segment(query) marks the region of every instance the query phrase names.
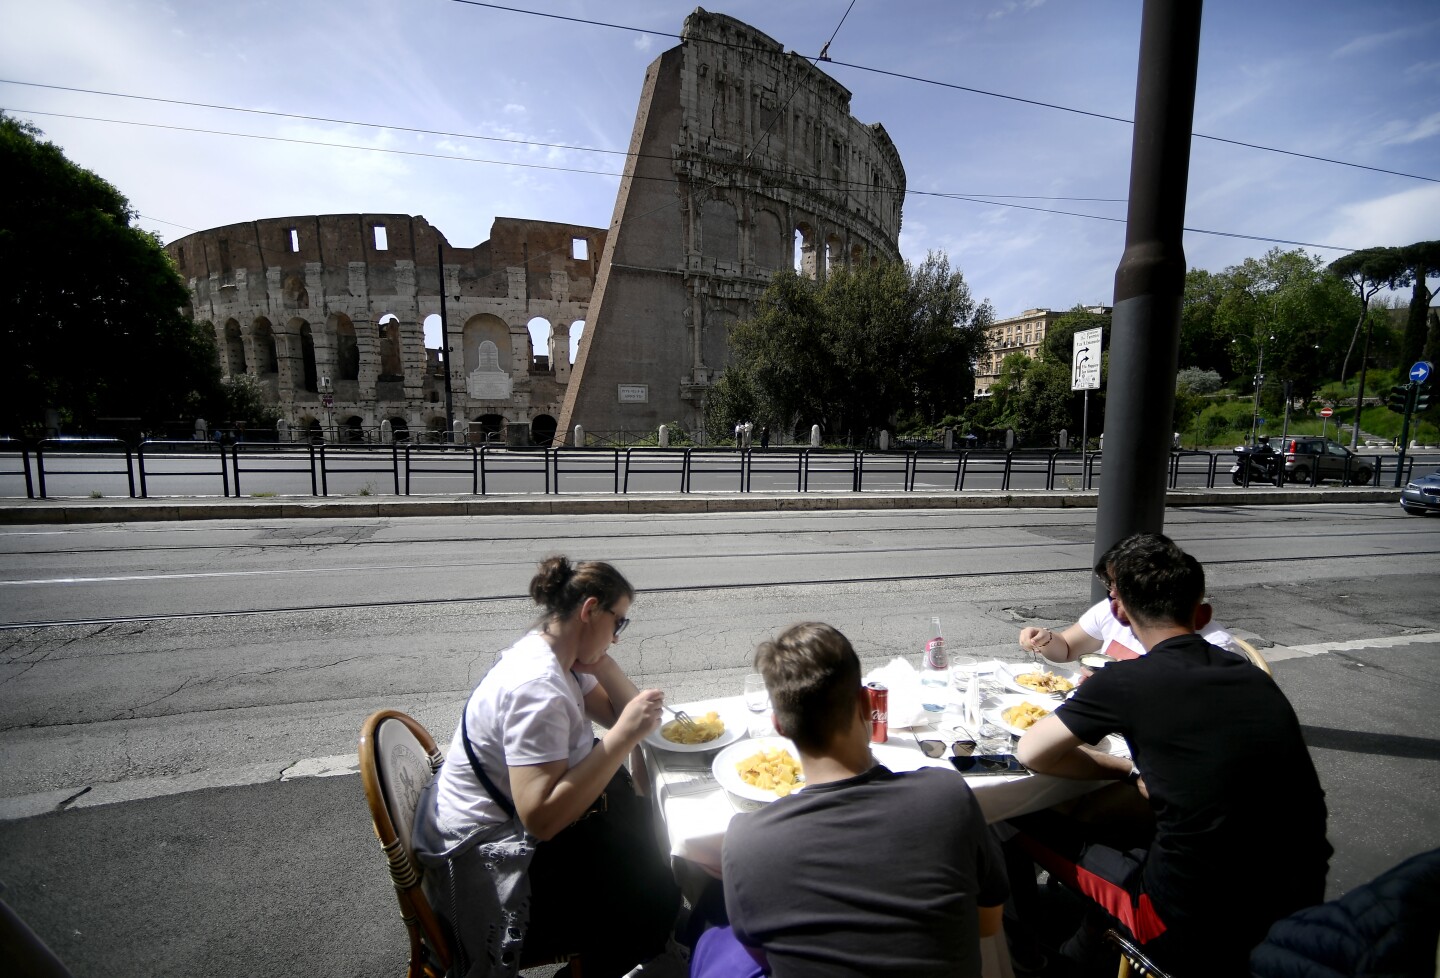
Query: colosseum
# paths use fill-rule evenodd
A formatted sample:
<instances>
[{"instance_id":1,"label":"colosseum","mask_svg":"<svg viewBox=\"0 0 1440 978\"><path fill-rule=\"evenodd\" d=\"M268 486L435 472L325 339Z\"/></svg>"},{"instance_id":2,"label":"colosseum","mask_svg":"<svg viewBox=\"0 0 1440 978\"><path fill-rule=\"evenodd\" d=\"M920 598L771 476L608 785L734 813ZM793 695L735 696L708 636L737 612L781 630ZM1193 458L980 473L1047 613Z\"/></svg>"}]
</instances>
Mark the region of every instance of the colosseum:
<instances>
[{"instance_id":1,"label":"colosseum","mask_svg":"<svg viewBox=\"0 0 1440 978\"><path fill-rule=\"evenodd\" d=\"M806 59L739 21L697 8L685 21L681 42L648 67L609 230L497 217L489 241L472 248L454 248L421 216L360 214L268 219L198 232L167 246L191 289L194 316L214 322L224 374L255 374L294 430L332 429L355 438L390 432L446 429L446 374L439 350L425 349L425 319L445 314L454 420L475 424L472 434L505 431L510 444L549 444L559 428L564 441L578 424L591 433L648 432L667 422L698 432L705 428L706 394L728 363L727 327L749 316L775 272L789 267L821 281L831 269L897 258L905 173L885 128L850 117L850 92ZM549 330L548 348L531 353L530 325ZM571 329L582 330L573 368L569 357Z\"/></svg>"},{"instance_id":2,"label":"colosseum","mask_svg":"<svg viewBox=\"0 0 1440 978\"><path fill-rule=\"evenodd\" d=\"M214 323L223 375L254 374L294 431L330 430L342 440L375 439L387 421L389 433L442 432L447 426L445 371L439 348L425 348L424 321L442 314L442 291L437 271L443 264L445 321L448 325L453 419L471 422L473 436L505 431L511 444L550 444L570 374L571 328L582 328L595 279L595 257L606 233L596 228L502 218L494 221L490 240L474 248L454 248L422 216L353 214L269 219L208 230L176 240L167 247L191 290L194 316ZM548 350L532 355L531 323L549 331Z\"/></svg>"}]
</instances>

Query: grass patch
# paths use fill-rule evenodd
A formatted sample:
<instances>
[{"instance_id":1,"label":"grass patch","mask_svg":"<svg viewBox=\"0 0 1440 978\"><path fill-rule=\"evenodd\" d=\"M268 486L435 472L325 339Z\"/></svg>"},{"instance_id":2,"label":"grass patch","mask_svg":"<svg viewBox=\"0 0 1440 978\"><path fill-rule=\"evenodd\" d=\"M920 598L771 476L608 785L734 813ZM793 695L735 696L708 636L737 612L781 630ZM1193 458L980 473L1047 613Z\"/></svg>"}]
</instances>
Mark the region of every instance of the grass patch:
<instances>
[{"instance_id":1,"label":"grass patch","mask_svg":"<svg viewBox=\"0 0 1440 978\"><path fill-rule=\"evenodd\" d=\"M254 492L249 495L253 498L272 498L278 495L274 492L264 491L262 492Z\"/></svg>"}]
</instances>

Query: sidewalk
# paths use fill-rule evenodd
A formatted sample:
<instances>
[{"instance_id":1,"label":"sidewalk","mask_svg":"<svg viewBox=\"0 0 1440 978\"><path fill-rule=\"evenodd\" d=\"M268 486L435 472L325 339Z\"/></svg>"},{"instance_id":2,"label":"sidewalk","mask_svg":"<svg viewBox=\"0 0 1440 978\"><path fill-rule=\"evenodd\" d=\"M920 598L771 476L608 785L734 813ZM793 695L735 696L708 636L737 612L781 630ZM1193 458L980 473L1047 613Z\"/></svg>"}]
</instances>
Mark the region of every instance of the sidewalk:
<instances>
[{"instance_id":1,"label":"sidewalk","mask_svg":"<svg viewBox=\"0 0 1440 978\"><path fill-rule=\"evenodd\" d=\"M609 494L522 494L479 496L252 497L240 498L211 497L9 499L0 504L0 525L266 519L482 516L591 514L704 513L787 511L948 509L1097 508L1099 492L1027 490L975 490L962 493L886 492L796 492ZM1275 487L1266 485L1247 488L1180 489L1167 492L1167 507L1397 502L1399 490L1385 487Z\"/></svg>"}]
</instances>

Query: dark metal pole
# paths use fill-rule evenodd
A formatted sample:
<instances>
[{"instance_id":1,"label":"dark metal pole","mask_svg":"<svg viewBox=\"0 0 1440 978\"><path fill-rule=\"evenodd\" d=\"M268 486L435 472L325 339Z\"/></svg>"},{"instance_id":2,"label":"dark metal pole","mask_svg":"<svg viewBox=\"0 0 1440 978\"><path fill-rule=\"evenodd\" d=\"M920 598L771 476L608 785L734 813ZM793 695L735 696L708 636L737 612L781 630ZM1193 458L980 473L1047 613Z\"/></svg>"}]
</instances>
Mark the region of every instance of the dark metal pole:
<instances>
[{"instance_id":1,"label":"dark metal pole","mask_svg":"<svg viewBox=\"0 0 1440 978\"><path fill-rule=\"evenodd\" d=\"M1170 448L1181 307L1186 266L1182 242L1201 19L1201 0L1145 0L1143 9L1125 251L1117 268L1105 421L1106 437L1094 550L1096 562L1111 545L1133 532L1163 530L1167 464ZM1105 595L1097 579L1091 593L1097 601Z\"/></svg>"},{"instance_id":2,"label":"dark metal pole","mask_svg":"<svg viewBox=\"0 0 1440 978\"><path fill-rule=\"evenodd\" d=\"M443 268L443 241L437 241L437 280L440 297L440 313L442 334L441 339L441 351L444 370L444 383L446 422L445 442L449 443L453 435L453 401L450 356L450 341L446 311L445 286Z\"/></svg>"}]
</instances>

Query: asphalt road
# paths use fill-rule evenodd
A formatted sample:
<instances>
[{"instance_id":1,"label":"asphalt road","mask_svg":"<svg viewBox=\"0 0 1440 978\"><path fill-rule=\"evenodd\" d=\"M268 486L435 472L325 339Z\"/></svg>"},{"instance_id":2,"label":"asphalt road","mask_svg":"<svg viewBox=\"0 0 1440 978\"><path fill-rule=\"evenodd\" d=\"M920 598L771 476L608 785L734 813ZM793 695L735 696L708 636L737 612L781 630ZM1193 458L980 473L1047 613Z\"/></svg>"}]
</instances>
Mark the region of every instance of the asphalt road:
<instances>
[{"instance_id":1,"label":"asphalt road","mask_svg":"<svg viewBox=\"0 0 1440 978\"><path fill-rule=\"evenodd\" d=\"M826 619L847 632L869 664L918 653L931 615L941 615L953 651L1021 659L1013 638L1024 622L1068 623L1087 605L1093 510L1008 510L723 515L267 521L0 528L0 893L81 976L280 973L398 975L405 959L403 933L365 811L353 757L362 718L383 705L409 711L446 742L466 691L533 616L524 588L537 558L554 551L613 559L642 591L616 658L644 685L661 686L673 700L738 691L756 641L801 618ZM1333 896L1440 840L1440 743L1419 722L1433 713L1440 620L1433 569L1440 549L1440 520L1406 517L1390 504L1172 509L1167 530L1207 565L1218 619L1263 647L1300 716L1330 801ZM1256 831L1284 832L1284 812L1255 812Z\"/></svg>"}]
</instances>

